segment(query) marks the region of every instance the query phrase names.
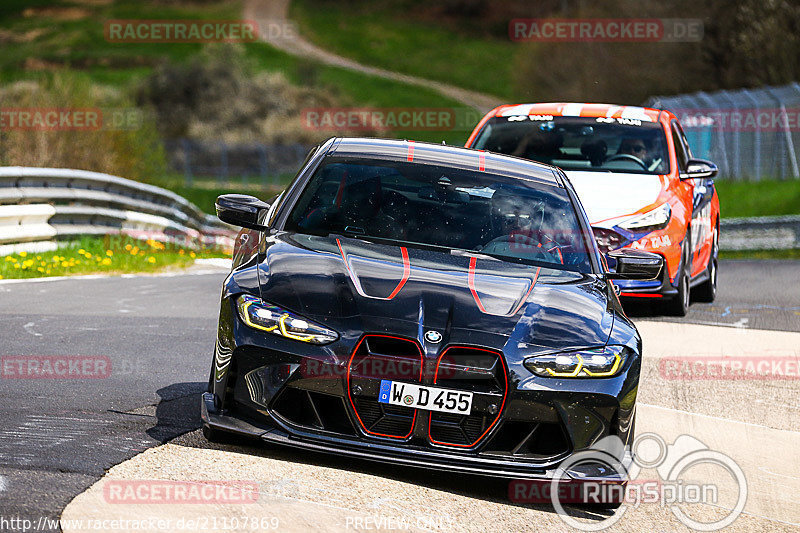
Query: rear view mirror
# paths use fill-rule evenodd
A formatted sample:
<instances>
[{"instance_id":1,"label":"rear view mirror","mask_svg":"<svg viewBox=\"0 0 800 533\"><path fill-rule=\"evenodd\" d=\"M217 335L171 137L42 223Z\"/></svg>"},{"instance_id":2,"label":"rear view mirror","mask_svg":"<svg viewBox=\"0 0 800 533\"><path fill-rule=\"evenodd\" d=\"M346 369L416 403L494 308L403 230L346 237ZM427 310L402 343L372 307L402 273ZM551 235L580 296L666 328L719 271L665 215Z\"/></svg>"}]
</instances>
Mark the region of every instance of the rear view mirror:
<instances>
[{"instance_id":1,"label":"rear view mirror","mask_svg":"<svg viewBox=\"0 0 800 533\"><path fill-rule=\"evenodd\" d=\"M608 256L616 261L616 272L609 272L606 277L612 279L652 280L658 278L663 267L664 261L662 256L652 253L634 249L624 248L609 252Z\"/></svg>"},{"instance_id":2,"label":"rear view mirror","mask_svg":"<svg viewBox=\"0 0 800 533\"><path fill-rule=\"evenodd\" d=\"M253 196L236 194L226 194L218 197L215 205L218 218L222 221L233 225L261 231L266 229L264 222L270 204L266 203Z\"/></svg>"},{"instance_id":3,"label":"rear view mirror","mask_svg":"<svg viewBox=\"0 0 800 533\"><path fill-rule=\"evenodd\" d=\"M701 159L689 159L687 166L687 171L681 175L681 179L712 178L718 174L718 167L713 162Z\"/></svg>"}]
</instances>

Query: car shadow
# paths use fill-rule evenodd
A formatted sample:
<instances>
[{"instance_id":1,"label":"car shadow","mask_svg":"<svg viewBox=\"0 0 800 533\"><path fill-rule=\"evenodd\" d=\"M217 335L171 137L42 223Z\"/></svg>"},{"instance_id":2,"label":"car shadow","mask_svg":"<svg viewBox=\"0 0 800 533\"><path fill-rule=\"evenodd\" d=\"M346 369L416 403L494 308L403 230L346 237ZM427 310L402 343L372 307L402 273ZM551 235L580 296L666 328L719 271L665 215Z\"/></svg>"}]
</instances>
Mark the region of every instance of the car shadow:
<instances>
[{"instance_id":1,"label":"car shadow","mask_svg":"<svg viewBox=\"0 0 800 533\"><path fill-rule=\"evenodd\" d=\"M669 316L665 311L661 301L651 301L651 299L641 298L634 299L632 298L627 298L622 301L623 308L627 316L631 318L657 318Z\"/></svg>"},{"instance_id":2,"label":"car shadow","mask_svg":"<svg viewBox=\"0 0 800 533\"><path fill-rule=\"evenodd\" d=\"M181 383L159 390L162 400L157 410L158 424L147 433L156 438L174 439L171 444L201 449L212 449L256 456L303 465L331 468L350 472L382 477L396 481L409 483L461 496L549 513L557 513L551 504L527 503L511 500L509 491L511 480L473 474L463 474L416 468L401 467L367 460L291 448L247 438L234 436L227 443L212 443L207 441L199 431L190 432L200 427L199 409L201 392L205 391L205 384L193 384ZM613 510L592 506L564 505L571 517L601 521L614 514Z\"/></svg>"},{"instance_id":3,"label":"car shadow","mask_svg":"<svg viewBox=\"0 0 800 533\"><path fill-rule=\"evenodd\" d=\"M201 428L200 407L201 394L207 390L207 382L184 382L170 385L157 391L160 400L156 407L156 424L145 433L162 444L179 436L197 429Z\"/></svg>"}]
</instances>

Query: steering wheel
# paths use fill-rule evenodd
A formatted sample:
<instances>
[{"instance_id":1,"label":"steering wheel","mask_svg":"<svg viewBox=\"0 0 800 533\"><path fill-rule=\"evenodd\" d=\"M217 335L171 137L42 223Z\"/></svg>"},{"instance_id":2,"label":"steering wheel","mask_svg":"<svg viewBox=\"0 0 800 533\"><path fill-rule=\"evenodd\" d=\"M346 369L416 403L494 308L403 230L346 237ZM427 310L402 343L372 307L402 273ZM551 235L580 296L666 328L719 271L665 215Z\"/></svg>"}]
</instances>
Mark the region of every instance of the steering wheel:
<instances>
[{"instance_id":1,"label":"steering wheel","mask_svg":"<svg viewBox=\"0 0 800 533\"><path fill-rule=\"evenodd\" d=\"M484 245L480 251L491 254L508 255L504 252L511 250L513 246L526 247L525 253L533 255L535 252L536 256L531 258L549 262L549 256L542 248L537 245L539 244L527 235L515 234L512 240L512 235L502 235L493 239Z\"/></svg>"},{"instance_id":2,"label":"steering wheel","mask_svg":"<svg viewBox=\"0 0 800 533\"><path fill-rule=\"evenodd\" d=\"M641 166L645 170L649 170L649 169L645 162L637 157L630 154L615 154L606 160L605 162L609 162L617 160L629 160L634 162Z\"/></svg>"}]
</instances>

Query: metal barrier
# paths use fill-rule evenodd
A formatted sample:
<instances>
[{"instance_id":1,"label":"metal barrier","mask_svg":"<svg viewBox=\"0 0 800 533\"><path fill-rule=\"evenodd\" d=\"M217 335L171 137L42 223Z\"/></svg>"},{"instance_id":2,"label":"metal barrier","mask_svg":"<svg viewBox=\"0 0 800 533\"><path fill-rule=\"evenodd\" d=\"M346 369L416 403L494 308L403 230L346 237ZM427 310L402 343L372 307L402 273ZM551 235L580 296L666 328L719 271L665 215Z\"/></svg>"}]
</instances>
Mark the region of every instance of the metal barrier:
<instances>
[{"instance_id":1,"label":"metal barrier","mask_svg":"<svg viewBox=\"0 0 800 533\"><path fill-rule=\"evenodd\" d=\"M763 250L786 249L800 249L800 214L791 216L763 217L720 219L720 250Z\"/></svg>"},{"instance_id":2,"label":"metal barrier","mask_svg":"<svg viewBox=\"0 0 800 533\"><path fill-rule=\"evenodd\" d=\"M184 198L165 189L102 173L69 169L14 167L0 167L0 256L22 249L42 250L55 248L55 241L83 235L107 235L122 234L178 243L193 248L216 246L231 248L236 229L203 212Z\"/></svg>"},{"instance_id":3,"label":"metal barrier","mask_svg":"<svg viewBox=\"0 0 800 533\"><path fill-rule=\"evenodd\" d=\"M194 248L213 246L232 248L236 229L203 212L184 198L165 189L102 173L64 169L16 167L0 167L0 256L22 249L42 251L56 248L56 240L73 238L82 235L105 235L124 234L136 237L175 242ZM800 216L783 216L730 219L721 219L720 250L747 250L800 248Z\"/></svg>"},{"instance_id":4,"label":"metal barrier","mask_svg":"<svg viewBox=\"0 0 800 533\"><path fill-rule=\"evenodd\" d=\"M796 82L778 87L766 87L707 93L703 92L670 96L657 96L647 99L646 106L668 109L677 115L681 122L694 155L715 161L719 165L721 179L743 180L780 179L800 179L800 163L797 156L800 151L800 83Z\"/></svg>"}]
</instances>

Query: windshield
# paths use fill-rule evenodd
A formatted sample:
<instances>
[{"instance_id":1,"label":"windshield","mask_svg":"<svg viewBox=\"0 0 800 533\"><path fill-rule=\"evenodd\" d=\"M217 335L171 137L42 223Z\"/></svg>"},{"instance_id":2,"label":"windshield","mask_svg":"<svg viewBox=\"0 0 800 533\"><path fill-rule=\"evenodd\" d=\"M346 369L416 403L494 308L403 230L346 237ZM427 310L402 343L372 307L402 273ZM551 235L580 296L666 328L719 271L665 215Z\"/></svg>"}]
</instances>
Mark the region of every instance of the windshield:
<instances>
[{"instance_id":1,"label":"windshield","mask_svg":"<svg viewBox=\"0 0 800 533\"><path fill-rule=\"evenodd\" d=\"M592 238L583 233L569 196L563 188L534 181L515 179L487 173L426 164L367 160L345 161L329 158L315 173L290 214L285 227L289 231L323 236L338 234L354 237L379 239L403 245L420 245L478 252L506 260L587 273L592 272L586 244Z\"/></svg>"},{"instance_id":2,"label":"windshield","mask_svg":"<svg viewBox=\"0 0 800 533\"><path fill-rule=\"evenodd\" d=\"M660 124L635 119L596 117L555 117L547 115L522 115L491 118L481 131L472 147L512 155L554 165L566 170L571 170L665 174L669 172L669 162L663 129Z\"/></svg>"}]
</instances>

